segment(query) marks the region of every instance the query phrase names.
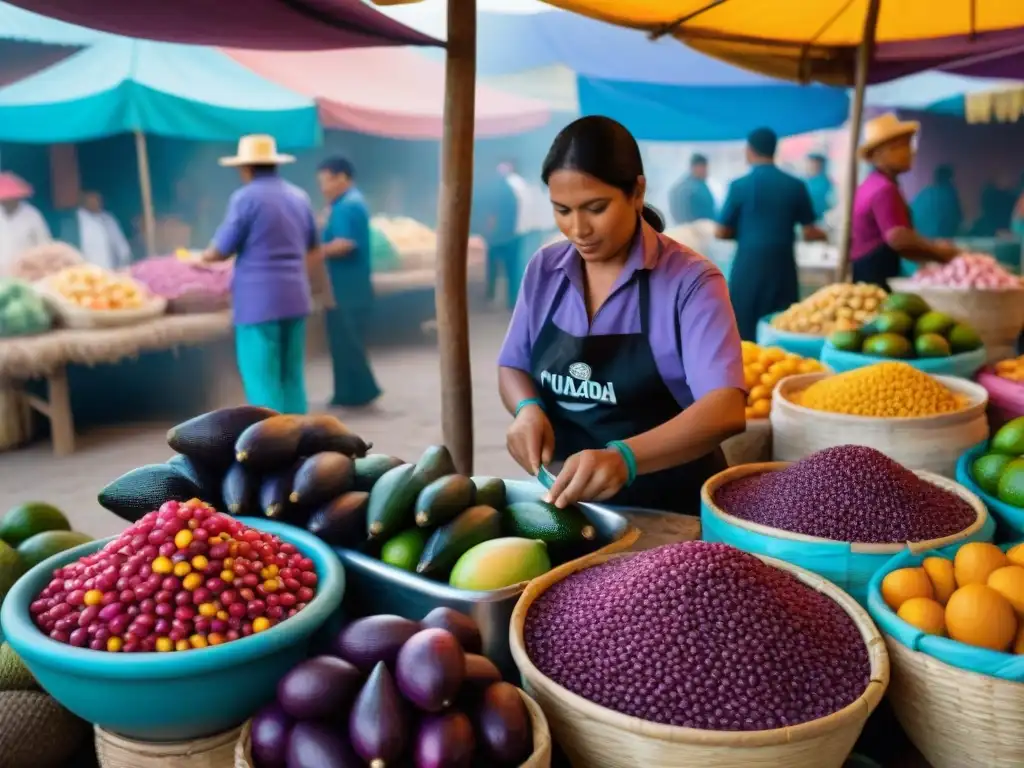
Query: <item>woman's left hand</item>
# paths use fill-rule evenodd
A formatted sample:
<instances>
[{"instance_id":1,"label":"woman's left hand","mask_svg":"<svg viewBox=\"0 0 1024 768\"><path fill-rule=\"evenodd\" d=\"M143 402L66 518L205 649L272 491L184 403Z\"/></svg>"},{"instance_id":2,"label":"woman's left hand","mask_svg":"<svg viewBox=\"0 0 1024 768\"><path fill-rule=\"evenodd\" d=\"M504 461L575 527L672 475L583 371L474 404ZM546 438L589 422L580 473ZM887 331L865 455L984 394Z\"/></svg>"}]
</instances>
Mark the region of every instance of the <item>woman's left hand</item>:
<instances>
[{"instance_id":1,"label":"woman's left hand","mask_svg":"<svg viewBox=\"0 0 1024 768\"><path fill-rule=\"evenodd\" d=\"M629 477L629 471L625 461L620 453L613 449L584 450L567 458L545 499L561 509L579 501L601 501L612 497L624 487Z\"/></svg>"}]
</instances>

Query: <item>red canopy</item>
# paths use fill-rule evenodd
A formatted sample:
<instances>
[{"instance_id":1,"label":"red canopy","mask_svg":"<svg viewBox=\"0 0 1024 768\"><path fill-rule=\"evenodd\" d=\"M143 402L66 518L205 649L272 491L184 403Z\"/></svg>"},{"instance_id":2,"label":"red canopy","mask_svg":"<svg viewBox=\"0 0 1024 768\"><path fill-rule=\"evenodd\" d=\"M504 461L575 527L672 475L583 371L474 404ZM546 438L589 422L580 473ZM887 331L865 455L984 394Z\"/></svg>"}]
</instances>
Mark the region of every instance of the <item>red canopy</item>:
<instances>
[{"instance_id":1,"label":"red canopy","mask_svg":"<svg viewBox=\"0 0 1024 768\"><path fill-rule=\"evenodd\" d=\"M442 136L445 77L444 65L407 49L368 49L346 51L282 52L231 50L225 52L263 77L317 100L323 126L400 139L438 139ZM550 110L544 102L510 94L479 84L476 89L475 115L475 135L485 137L514 135L544 125L550 118Z\"/></svg>"},{"instance_id":2,"label":"red canopy","mask_svg":"<svg viewBox=\"0 0 1024 768\"><path fill-rule=\"evenodd\" d=\"M192 44L225 45L241 48L280 50L317 50L395 45L444 45L438 41L409 28L357 0L174 0L170 3L133 0L9 0L13 4L37 13L80 25L137 38Z\"/></svg>"}]
</instances>

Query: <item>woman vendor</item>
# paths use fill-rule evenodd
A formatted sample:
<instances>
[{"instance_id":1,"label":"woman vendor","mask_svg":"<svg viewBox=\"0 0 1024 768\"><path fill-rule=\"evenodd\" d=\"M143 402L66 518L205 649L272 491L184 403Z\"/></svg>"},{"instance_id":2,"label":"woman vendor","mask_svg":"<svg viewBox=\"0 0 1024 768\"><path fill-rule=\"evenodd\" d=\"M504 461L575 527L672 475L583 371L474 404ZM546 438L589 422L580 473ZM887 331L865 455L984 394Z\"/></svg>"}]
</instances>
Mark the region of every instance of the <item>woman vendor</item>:
<instances>
[{"instance_id":1,"label":"woman vendor","mask_svg":"<svg viewBox=\"0 0 1024 768\"><path fill-rule=\"evenodd\" d=\"M900 258L918 262L932 261L947 262L959 252L953 245L924 238L913 228L909 208L897 183L898 176L909 171L913 166L914 153L912 143L919 129L919 123L914 121L900 121L895 114L887 113L867 122L864 127L864 140L859 149L860 156L872 165L873 170L860 185L855 193L851 226L850 254L854 281L871 283L888 289L888 279L900 276Z\"/></svg>"},{"instance_id":2,"label":"woman vendor","mask_svg":"<svg viewBox=\"0 0 1024 768\"><path fill-rule=\"evenodd\" d=\"M568 240L542 248L530 261L499 358L499 388L503 403L515 417L507 435L508 450L521 466L535 476L550 461L564 462L548 495L558 507L582 500L611 500L617 504L698 514L700 489L706 479L726 467L720 442L744 429L745 392L740 340L724 277L710 261L663 235L660 215L644 204L645 178L638 144L623 126L607 117L588 116L571 123L557 136L542 166L542 180L547 184L557 224Z\"/></svg>"}]
</instances>

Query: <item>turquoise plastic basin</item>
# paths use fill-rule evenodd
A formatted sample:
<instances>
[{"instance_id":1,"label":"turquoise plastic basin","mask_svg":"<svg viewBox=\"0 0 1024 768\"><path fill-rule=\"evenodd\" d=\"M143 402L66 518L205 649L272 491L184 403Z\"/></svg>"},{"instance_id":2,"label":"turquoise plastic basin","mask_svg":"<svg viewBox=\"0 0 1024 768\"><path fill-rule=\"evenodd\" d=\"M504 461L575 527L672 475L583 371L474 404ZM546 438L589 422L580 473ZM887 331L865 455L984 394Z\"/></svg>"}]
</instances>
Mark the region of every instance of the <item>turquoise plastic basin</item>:
<instances>
[{"instance_id":1,"label":"turquoise plastic basin","mask_svg":"<svg viewBox=\"0 0 1024 768\"><path fill-rule=\"evenodd\" d=\"M236 728L273 697L279 679L306 656L311 637L341 605L346 581L341 563L329 547L311 534L291 526L262 519L240 518L246 525L271 533L292 544L314 561L319 580L316 596L303 611L267 631L215 647L168 654L148 653L120 654L77 648L48 639L31 621L28 606L49 581L54 570L102 548L110 539L85 544L47 559L26 573L9 592L0 611L0 623L10 645L22 658L42 687L57 701L84 720L131 739L147 741L184 741Z\"/></svg>"}]
</instances>

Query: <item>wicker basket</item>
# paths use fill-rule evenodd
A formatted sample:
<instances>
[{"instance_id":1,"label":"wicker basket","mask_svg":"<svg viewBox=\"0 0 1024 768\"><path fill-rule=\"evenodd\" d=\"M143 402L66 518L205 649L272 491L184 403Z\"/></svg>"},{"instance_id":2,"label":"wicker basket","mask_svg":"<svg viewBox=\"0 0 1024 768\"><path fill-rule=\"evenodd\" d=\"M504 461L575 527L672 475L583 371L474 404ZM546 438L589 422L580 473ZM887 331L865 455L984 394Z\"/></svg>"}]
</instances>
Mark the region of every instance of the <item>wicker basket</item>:
<instances>
[{"instance_id":1,"label":"wicker basket","mask_svg":"<svg viewBox=\"0 0 1024 768\"><path fill-rule=\"evenodd\" d=\"M782 380L774 391L770 418L772 429L772 458L776 461L795 461L826 448L847 444L863 445L876 449L910 469L925 470L953 479L957 460L962 453L974 445L988 439L989 431L986 413L988 394L984 388L973 382L955 377L935 376L946 388L969 398L969 406L957 412L926 417L884 418L839 414L803 407L794 402L793 396L830 374L816 373L791 376Z\"/></svg>"},{"instance_id":2,"label":"wicker basket","mask_svg":"<svg viewBox=\"0 0 1024 768\"><path fill-rule=\"evenodd\" d=\"M69 301L49 286L46 280L36 284L36 289L54 316L62 326L71 329L84 329L109 328L136 325L165 314L167 303L163 297L152 296L144 306L136 309L91 310L79 306Z\"/></svg>"},{"instance_id":3,"label":"wicker basket","mask_svg":"<svg viewBox=\"0 0 1024 768\"><path fill-rule=\"evenodd\" d=\"M520 768L550 768L552 756L552 744L547 721L543 712L536 702L524 692L519 691L530 715L533 731L534 750L532 755L522 764ZM234 768L255 768L252 758L251 749L251 720L243 726L234 748Z\"/></svg>"},{"instance_id":4,"label":"wicker basket","mask_svg":"<svg viewBox=\"0 0 1024 768\"><path fill-rule=\"evenodd\" d=\"M240 728L205 738L181 742L143 742L126 739L97 727L95 729L95 747L100 768L232 768L235 746L238 740Z\"/></svg>"},{"instance_id":5,"label":"wicker basket","mask_svg":"<svg viewBox=\"0 0 1024 768\"><path fill-rule=\"evenodd\" d=\"M770 558L760 558L767 564L787 571L803 582L838 603L856 623L868 649L872 679L859 699L832 715L790 728L747 732L716 732L656 724L615 712L577 696L543 675L530 660L525 650L524 625L531 605L549 588L573 573L623 555L597 555L559 567L532 581L516 605L510 629L510 645L528 693L536 699L548 718L552 733L573 764L590 768L678 768L683 765L709 768L840 768L850 753L868 717L881 700L889 681L889 663L884 641L866 612L850 597L829 582L805 570Z\"/></svg>"},{"instance_id":6,"label":"wicker basket","mask_svg":"<svg viewBox=\"0 0 1024 768\"><path fill-rule=\"evenodd\" d=\"M892 677L889 696L895 715L912 742L934 768L1020 768L1024 763L1024 685L955 668L924 653L912 650L887 635L886 640L892 664Z\"/></svg>"}]
</instances>

